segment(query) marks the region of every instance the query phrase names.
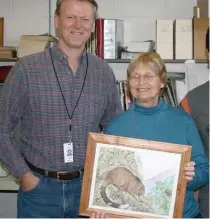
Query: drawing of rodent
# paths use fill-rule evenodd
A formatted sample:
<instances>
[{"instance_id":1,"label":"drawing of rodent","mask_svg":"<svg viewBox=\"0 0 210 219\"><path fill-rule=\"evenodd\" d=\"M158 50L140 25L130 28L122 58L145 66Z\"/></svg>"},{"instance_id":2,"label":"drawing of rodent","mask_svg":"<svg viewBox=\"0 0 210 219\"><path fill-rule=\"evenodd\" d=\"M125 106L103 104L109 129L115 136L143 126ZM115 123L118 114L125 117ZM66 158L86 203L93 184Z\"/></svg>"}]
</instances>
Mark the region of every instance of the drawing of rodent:
<instances>
[{"instance_id":1,"label":"drawing of rodent","mask_svg":"<svg viewBox=\"0 0 210 219\"><path fill-rule=\"evenodd\" d=\"M136 195L140 196L144 195L145 191L145 187L139 178L132 173L131 171L124 167L116 167L108 172L104 181L100 189L101 196L105 203L112 207L119 208L123 209L129 207L129 204L124 204L124 205L116 203L109 199L109 198L106 193L106 189L109 184L111 184L123 189L132 195Z\"/></svg>"}]
</instances>

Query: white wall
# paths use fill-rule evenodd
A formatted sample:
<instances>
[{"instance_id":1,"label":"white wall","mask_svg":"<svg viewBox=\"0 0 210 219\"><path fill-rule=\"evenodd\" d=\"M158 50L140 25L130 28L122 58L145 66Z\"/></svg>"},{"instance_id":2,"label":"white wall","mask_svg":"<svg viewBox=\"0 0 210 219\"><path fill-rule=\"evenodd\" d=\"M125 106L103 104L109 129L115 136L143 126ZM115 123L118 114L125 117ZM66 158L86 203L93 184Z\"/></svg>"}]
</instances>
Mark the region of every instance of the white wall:
<instances>
[{"instance_id":1,"label":"white wall","mask_svg":"<svg viewBox=\"0 0 210 219\"><path fill-rule=\"evenodd\" d=\"M151 39L155 40L155 19L175 19L192 18L193 12L193 6L196 5L196 0L97 0L99 7L99 16L105 18L119 18L124 20L125 24L125 28L124 41L126 42L139 41ZM20 35L25 34L42 34L49 31L49 0L0 0L0 17L5 17L5 36L4 45L17 45ZM50 11L54 12L56 0L51 0L52 7Z\"/></svg>"},{"instance_id":2,"label":"white wall","mask_svg":"<svg viewBox=\"0 0 210 219\"><path fill-rule=\"evenodd\" d=\"M48 4L49 6L48 0L0 0L0 17L4 17L4 24L5 22L4 29L5 29L4 34L4 45L12 45L16 46L20 36L24 34L42 34L48 32L49 28L49 17L48 13L49 9Z\"/></svg>"},{"instance_id":3,"label":"white wall","mask_svg":"<svg viewBox=\"0 0 210 219\"><path fill-rule=\"evenodd\" d=\"M125 27L124 38L124 42L127 43L134 41L139 41L151 39L151 40L155 40L155 23L156 19L183 19L187 18L191 19L193 15L193 6L197 5L197 0L97 0L99 7L99 16L106 18L116 18L123 19Z\"/></svg>"}]
</instances>

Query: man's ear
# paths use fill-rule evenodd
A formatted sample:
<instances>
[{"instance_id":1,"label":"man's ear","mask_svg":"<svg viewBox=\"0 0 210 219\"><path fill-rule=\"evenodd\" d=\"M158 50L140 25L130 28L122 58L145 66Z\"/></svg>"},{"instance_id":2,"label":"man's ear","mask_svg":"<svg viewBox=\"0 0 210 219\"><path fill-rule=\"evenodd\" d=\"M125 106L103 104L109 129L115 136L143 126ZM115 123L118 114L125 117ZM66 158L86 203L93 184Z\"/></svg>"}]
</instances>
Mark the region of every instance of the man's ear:
<instances>
[{"instance_id":1,"label":"man's ear","mask_svg":"<svg viewBox=\"0 0 210 219\"><path fill-rule=\"evenodd\" d=\"M59 23L59 16L55 14L54 17L54 25L55 29L58 29Z\"/></svg>"},{"instance_id":2,"label":"man's ear","mask_svg":"<svg viewBox=\"0 0 210 219\"><path fill-rule=\"evenodd\" d=\"M59 16L58 15L54 15L54 26L55 36L58 37L59 37Z\"/></svg>"}]
</instances>

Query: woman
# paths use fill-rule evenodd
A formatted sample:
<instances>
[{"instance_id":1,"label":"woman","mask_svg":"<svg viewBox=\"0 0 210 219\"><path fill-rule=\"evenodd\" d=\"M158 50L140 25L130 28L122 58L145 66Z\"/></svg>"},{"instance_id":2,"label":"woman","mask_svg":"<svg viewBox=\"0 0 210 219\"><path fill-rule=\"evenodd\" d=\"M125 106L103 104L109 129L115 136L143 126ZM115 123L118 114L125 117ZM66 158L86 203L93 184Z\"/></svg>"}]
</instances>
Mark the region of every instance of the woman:
<instances>
[{"instance_id":1,"label":"woman","mask_svg":"<svg viewBox=\"0 0 210 219\"><path fill-rule=\"evenodd\" d=\"M188 181L184 208L183 217L199 217L198 204L194 197L194 192L202 186L208 183L208 162L204 152L203 145L194 122L189 115L182 110L171 106L163 102L162 98L160 96L161 89L165 88L167 81L167 75L164 63L160 56L154 52L142 54L135 58L130 64L128 68L127 75L128 84L132 95L134 98L134 103L127 111L116 117L108 124L105 130L104 134L144 139L172 143L188 145L192 146L191 162L185 167L185 177ZM91 216L93 217L105 217L100 212Z\"/></svg>"}]
</instances>

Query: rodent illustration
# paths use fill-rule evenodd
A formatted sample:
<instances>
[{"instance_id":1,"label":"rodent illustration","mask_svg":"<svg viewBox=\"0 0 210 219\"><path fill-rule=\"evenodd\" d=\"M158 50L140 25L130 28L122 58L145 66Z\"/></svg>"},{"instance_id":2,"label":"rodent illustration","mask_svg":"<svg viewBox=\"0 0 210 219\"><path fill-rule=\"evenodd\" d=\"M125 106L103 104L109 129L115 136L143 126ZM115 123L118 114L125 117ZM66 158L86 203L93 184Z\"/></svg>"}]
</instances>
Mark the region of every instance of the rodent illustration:
<instances>
[{"instance_id":1,"label":"rodent illustration","mask_svg":"<svg viewBox=\"0 0 210 219\"><path fill-rule=\"evenodd\" d=\"M145 187L140 179L131 172L131 171L124 167L116 167L108 172L104 181L100 189L100 192L101 196L105 203L112 207L117 208L125 209L125 208L129 207L129 204L123 204L125 205L119 204L114 202L107 196L106 191L107 186L110 184L114 185L119 188L123 188L126 191L132 195L134 194L140 196L144 195L145 193Z\"/></svg>"}]
</instances>

